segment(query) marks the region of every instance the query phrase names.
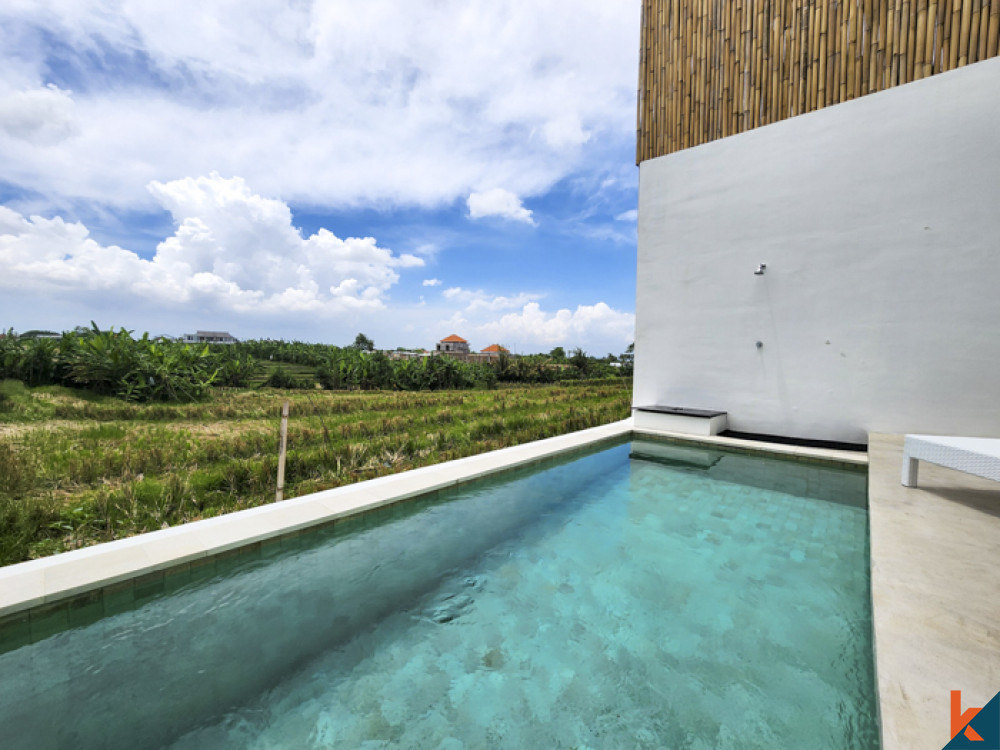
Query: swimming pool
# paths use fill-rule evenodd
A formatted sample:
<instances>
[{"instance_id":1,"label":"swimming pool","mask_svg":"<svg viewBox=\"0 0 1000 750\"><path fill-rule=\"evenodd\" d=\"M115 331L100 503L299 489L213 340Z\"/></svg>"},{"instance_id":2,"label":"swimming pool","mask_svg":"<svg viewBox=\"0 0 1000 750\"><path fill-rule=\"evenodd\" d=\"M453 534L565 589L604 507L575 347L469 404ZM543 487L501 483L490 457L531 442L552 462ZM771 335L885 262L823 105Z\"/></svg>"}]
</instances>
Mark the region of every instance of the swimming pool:
<instances>
[{"instance_id":1,"label":"swimming pool","mask_svg":"<svg viewBox=\"0 0 1000 750\"><path fill-rule=\"evenodd\" d=\"M0 715L5 747L259 747L757 747L866 748L878 745L872 662L864 472L637 440L544 462L228 556L8 621L0 630Z\"/></svg>"}]
</instances>

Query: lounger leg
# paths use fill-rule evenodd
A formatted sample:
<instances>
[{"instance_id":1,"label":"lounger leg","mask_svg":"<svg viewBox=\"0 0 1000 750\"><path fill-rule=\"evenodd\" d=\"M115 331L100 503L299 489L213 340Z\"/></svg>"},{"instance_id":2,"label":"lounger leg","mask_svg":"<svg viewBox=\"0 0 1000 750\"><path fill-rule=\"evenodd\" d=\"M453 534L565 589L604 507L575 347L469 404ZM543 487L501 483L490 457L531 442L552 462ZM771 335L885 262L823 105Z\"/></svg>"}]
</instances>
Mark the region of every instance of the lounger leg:
<instances>
[{"instance_id":1,"label":"lounger leg","mask_svg":"<svg viewBox=\"0 0 1000 750\"><path fill-rule=\"evenodd\" d=\"M902 467L902 471L901 482L904 486L913 487L917 486L918 476L918 459L909 457L908 455L904 455Z\"/></svg>"}]
</instances>

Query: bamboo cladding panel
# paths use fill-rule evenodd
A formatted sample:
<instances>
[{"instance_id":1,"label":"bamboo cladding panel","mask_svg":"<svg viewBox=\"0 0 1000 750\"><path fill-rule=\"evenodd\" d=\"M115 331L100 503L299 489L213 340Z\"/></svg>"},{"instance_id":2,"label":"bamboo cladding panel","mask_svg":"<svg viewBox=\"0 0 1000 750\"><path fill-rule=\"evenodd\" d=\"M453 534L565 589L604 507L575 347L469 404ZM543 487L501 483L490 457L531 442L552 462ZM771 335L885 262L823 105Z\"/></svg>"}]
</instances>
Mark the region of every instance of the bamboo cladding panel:
<instances>
[{"instance_id":1,"label":"bamboo cladding panel","mask_svg":"<svg viewBox=\"0 0 1000 750\"><path fill-rule=\"evenodd\" d=\"M638 107L637 162L649 159L997 56L1000 37L1000 0L658 0L643 0ZM983 92L987 96L998 96L1000 92Z\"/></svg>"}]
</instances>

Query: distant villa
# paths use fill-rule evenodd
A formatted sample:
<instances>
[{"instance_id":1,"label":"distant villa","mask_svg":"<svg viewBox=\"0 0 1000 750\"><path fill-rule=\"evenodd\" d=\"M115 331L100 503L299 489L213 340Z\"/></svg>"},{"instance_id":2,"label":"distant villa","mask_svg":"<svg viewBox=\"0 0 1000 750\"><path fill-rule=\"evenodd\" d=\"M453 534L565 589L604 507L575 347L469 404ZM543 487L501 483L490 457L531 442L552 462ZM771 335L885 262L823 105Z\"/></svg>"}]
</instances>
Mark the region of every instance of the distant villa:
<instances>
[{"instance_id":1,"label":"distant villa","mask_svg":"<svg viewBox=\"0 0 1000 750\"><path fill-rule=\"evenodd\" d=\"M233 344L238 343L237 339L227 332L209 331L198 331L193 334L184 334L180 339L182 343L202 343Z\"/></svg>"},{"instance_id":2,"label":"distant villa","mask_svg":"<svg viewBox=\"0 0 1000 750\"><path fill-rule=\"evenodd\" d=\"M510 354L509 350L498 344L495 344L488 346L480 351L480 355L492 358L498 358L502 354Z\"/></svg>"},{"instance_id":3,"label":"distant villa","mask_svg":"<svg viewBox=\"0 0 1000 750\"><path fill-rule=\"evenodd\" d=\"M454 334L452 334L438 342L436 346L436 351L440 353L452 353L469 354L470 350L468 341Z\"/></svg>"},{"instance_id":4,"label":"distant villa","mask_svg":"<svg viewBox=\"0 0 1000 750\"><path fill-rule=\"evenodd\" d=\"M434 353L436 355L445 355L471 362L489 362L498 358L503 354L509 354L509 350L498 344L492 344L477 352L471 351L469 341L455 334L451 334L437 343Z\"/></svg>"}]
</instances>

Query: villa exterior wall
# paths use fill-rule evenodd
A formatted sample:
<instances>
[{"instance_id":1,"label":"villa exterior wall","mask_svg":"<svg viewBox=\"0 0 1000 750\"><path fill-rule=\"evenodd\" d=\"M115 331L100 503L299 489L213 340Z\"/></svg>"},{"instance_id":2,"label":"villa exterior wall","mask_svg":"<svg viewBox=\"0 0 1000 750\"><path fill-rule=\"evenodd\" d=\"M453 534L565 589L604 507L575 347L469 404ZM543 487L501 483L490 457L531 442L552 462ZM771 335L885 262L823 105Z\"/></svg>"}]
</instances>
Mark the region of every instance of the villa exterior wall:
<instances>
[{"instance_id":1,"label":"villa exterior wall","mask_svg":"<svg viewBox=\"0 0 1000 750\"><path fill-rule=\"evenodd\" d=\"M701 0L641 0L642 10L637 118L637 162L649 159L952 70L999 55L1000 49L1000 2L987 0L919 3L914 0L739 0L735 2L705 2Z\"/></svg>"},{"instance_id":2,"label":"villa exterior wall","mask_svg":"<svg viewBox=\"0 0 1000 750\"><path fill-rule=\"evenodd\" d=\"M1000 436L1000 136L1000 58L990 60L641 163L640 174L636 350L634 403L726 410L732 430L864 443L868 431ZM767 266L763 275L753 274L761 262Z\"/></svg>"}]
</instances>

